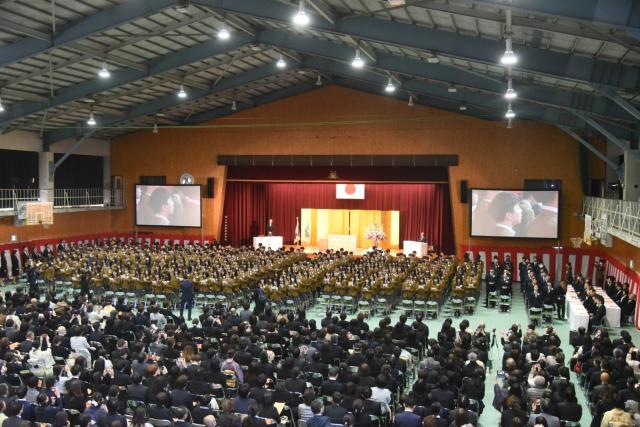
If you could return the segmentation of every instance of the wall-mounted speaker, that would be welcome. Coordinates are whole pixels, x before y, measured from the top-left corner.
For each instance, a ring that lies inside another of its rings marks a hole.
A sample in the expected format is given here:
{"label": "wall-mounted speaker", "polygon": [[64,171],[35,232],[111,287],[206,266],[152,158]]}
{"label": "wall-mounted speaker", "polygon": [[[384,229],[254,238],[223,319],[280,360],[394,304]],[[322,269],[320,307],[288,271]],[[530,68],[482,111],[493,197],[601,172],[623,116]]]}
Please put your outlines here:
{"label": "wall-mounted speaker", "polygon": [[469,193],[468,186],[468,181],[466,180],[461,180],[460,183],[460,203],[464,204],[468,203],[468,197]]}
{"label": "wall-mounted speaker", "polygon": [[215,179],[212,177],[208,177],[207,180],[207,198],[214,198]]}

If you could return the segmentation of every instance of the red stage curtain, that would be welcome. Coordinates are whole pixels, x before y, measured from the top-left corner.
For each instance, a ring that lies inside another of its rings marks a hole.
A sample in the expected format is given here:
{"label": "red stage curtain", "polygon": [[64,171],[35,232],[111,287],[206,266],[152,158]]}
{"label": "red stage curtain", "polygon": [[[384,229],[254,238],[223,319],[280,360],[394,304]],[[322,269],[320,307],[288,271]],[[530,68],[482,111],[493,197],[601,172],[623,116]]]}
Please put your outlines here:
{"label": "red stage curtain", "polygon": [[224,228],[226,218],[227,230],[227,241],[234,246],[247,245],[251,245],[253,237],[264,233],[266,221],[266,208],[265,183],[235,182],[229,182],[226,187],[224,206],[224,213],[222,234],[224,241],[225,232]]}
{"label": "red stage curtain", "polygon": [[[231,212],[226,207],[252,204],[246,200],[240,202],[229,200],[230,197],[263,197],[266,208],[265,216],[260,220],[260,234],[264,233],[265,218],[273,218],[276,229],[276,234],[284,237],[285,243],[292,243],[294,239],[295,224],[302,208],[335,209],[400,210],[400,240],[414,240],[418,238],[421,231],[425,231],[429,242],[433,244],[435,250],[451,254],[454,250],[449,188],[448,184],[415,183],[411,184],[366,183],[365,200],[338,200],[335,193],[336,185],[331,183],[260,183],[228,182],[225,204],[225,214],[228,218],[230,230],[230,244],[238,244],[246,241],[247,232],[242,220],[234,218],[240,211]],[[261,191],[235,190],[239,186],[256,186]],[[232,224],[239,224],[244,231],[231,231]]]}

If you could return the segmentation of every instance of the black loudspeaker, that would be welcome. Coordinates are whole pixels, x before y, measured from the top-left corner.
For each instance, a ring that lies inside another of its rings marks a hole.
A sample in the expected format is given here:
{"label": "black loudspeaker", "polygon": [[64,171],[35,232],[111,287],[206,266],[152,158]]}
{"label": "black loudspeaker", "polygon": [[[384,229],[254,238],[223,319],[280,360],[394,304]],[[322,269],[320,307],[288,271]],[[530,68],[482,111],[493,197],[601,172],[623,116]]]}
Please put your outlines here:
{"label": "black loudspeaker", "polygon": [[468,181],[466,180],[461,180],[460,183],[460,202],[465,204],[468,203],[468,193],[469,195],[468,186]]}
{"label": "black loudspeaker", "polygon": [[210,198],[214,198],[215,179],[212,177],[208,177],[207,180],[207,197]]}

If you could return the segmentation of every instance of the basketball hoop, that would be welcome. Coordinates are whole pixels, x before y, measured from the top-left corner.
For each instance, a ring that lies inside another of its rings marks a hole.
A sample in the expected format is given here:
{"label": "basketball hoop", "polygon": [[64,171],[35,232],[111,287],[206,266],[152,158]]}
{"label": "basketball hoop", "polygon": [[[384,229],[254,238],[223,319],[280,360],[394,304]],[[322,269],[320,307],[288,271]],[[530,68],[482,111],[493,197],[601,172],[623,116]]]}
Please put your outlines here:
{"label": "basketball hoop", "polygon": [[571,237],[570,240],[573,247],[574,248],[580,248],[583,241],[584,240],[580,237]]}

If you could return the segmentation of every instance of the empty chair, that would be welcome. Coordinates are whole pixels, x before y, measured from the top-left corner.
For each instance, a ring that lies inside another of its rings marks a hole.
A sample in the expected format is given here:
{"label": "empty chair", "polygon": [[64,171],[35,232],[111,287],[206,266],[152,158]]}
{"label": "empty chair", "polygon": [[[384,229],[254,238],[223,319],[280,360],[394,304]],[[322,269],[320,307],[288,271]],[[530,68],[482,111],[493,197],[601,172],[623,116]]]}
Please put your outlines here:
{"label": "empty chair", "polygon": [[428,301],[426,304],[426,317],[435,319],[438,317],[439,311],[439,306],[437,302],[435,301]]}
{"label": "empty chair", "polygon": [[360,300],[358,303],[358,311],[362,313],[367,317],[369,317],[371,313],[371,307],[369,302],[367,301]]}
{"label": "empty chair", "polygon": [[542,315],[542,319],[546,322],[550,324],[553,323],[554,311],[554,305],[544,304],[543,306]]}
{"label": "empty chair", "polygon": [[451,306],[455,317],[459,317],[461,314],[463,310],[463,303],[462,299],[458,298],[452,298],[451,301]]}
{"label": "empty chair", "polygon": [[510,311],[511,307],[511,297],[508,295],[501,295],[500,298],[500,309],[502,312],[506,312]]}
{"label": "empty chair", "polygon": [[542,317],[542,309],[540,308],[535,307],[531,307],[529,313],[530,321],[536,326],[540,324]]}

